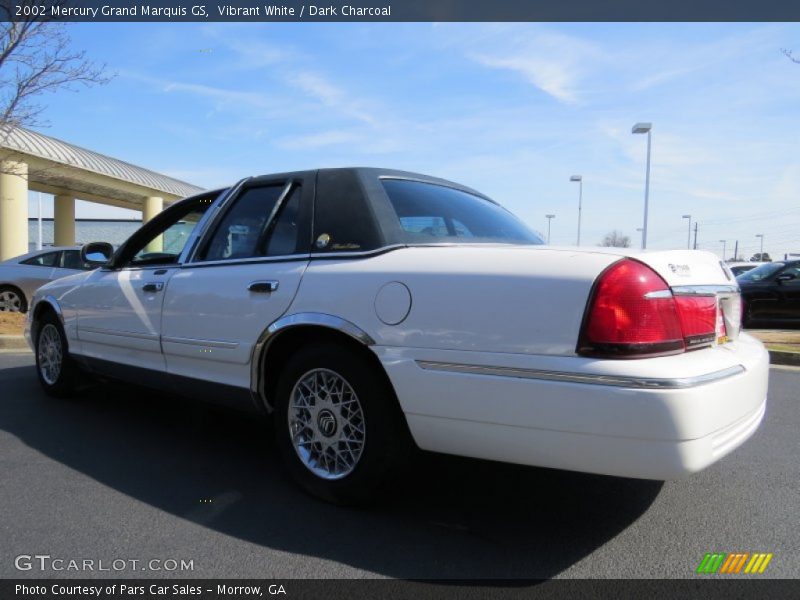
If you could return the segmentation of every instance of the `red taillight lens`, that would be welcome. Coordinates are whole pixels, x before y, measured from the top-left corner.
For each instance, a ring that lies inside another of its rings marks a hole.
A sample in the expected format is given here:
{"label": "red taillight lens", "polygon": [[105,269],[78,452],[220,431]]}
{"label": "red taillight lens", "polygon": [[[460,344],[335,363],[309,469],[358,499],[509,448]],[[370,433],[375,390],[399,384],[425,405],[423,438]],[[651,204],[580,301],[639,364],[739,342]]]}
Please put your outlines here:
{"label": "red taillight lens", "polygon": [[682,295],[674,296],[667,283],[650,267],[633,259],[623,259],[609,267],[600,277],[596,285],[585,317],[578,348],[578,354],[614,358],[639,357],[678,353],[714,343],[715,338],[724,339],[726,335],[724,320],[720,323],[721,312],[717,307],[717,297],[712,295]]}
{"label": "red taillight lens", "polygon": [[687,349],[713,342],[717,326],[717,300],[715,296],[676,296],[675,300],[677,305]]}
{"label": "red taillight lens", "polygon": [[610,267],[603,273],[595,288],[586,317],[578,350],[580,354],[625,357],[680,352],[685,349],[681,324],[676,304],[668,285],[657,273],[643,263],[630,259],[623,259]]}

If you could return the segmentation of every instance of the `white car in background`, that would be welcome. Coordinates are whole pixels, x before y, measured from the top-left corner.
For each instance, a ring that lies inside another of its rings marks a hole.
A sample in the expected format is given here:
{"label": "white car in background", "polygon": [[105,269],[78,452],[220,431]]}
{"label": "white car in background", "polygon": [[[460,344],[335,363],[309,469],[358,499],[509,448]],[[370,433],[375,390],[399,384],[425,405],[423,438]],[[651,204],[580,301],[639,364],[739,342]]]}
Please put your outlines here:
{"label": "white car in background", "polygon": [[0,262],[0,311],[17,312],[26,312],[28,303],[37,288],[44,284],[59,278],[78,273],[85,270],[97,268],[82,262],[80,248],[72,247],[49,247],[35,251]]}
{"label": "white car in background", "polygon": [[[273,413],[274,434],[286,467],[301,486],[317,496],[339,503],[359,502],[370,496],[411,440],[425,450],[524,464],[640,478],[669,479],[704,469],[741,444],[756,430],[766,410],[768,355],[761,343],[740,331],[740,298],[736,282],[713,254],[699,251],[633,252],[628,249],[547,247],[508,211],[478,192],[451,182],[412,173],[360,168],[296,172],[245,179],[228,190],[205,193],[176,203],[140,229],[113,256],[107,244],[88,244],[83,256],[102,268],[48,284],[35,294],[26,328],[43,388],[54,395],[70,393],[80,370]],[[162,249],[178,225],[191,232],[167,251]]]}

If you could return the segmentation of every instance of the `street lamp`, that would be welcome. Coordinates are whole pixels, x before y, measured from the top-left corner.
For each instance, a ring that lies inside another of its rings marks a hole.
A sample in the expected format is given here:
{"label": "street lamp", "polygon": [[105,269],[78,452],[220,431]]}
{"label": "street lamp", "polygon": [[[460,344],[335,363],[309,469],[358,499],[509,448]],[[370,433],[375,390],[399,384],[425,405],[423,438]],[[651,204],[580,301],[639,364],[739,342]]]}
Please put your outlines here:
{"label": "street lamp", "polygon": [[763,246],[764,234],[756,234],[756,236],[754,237],[760,238],[760,245],[759,260],[763,262]]}
{"label": "street lamp", "polygon": [[634,125],[632,128],[632,134],[647,134],[647,147],[646,170],[645,195],[644,206],[644,213],[642,239],[642,249],[646,248],[648,216],[649,185],[650,173],[651,139],[651,135],[652,123],[641,122]]}
{"label": "street lamp", "polygon": [[579,182],[579,192],[578,215],[577,242],[577,246],[580,246],[581,215],[582,207],[582,175],[574,175],[570,177],[570,182]]}
{"label": "street lamp", "polygon": [[551,220],[557,215],[553,214],[547,214],[545,215],[548,221],[547,238],[547,243],[549,246],[550,242],[551,222]]}
{"label": "street lamp", "polygon": [[723,262],[725,261],[726,255],[726,240],[719,240],[723,245]]}
{"label": "street lamp", "polygon": [[636,228],[636,231],[640,233],[640,244],[641,242],[641,233],[643,232],[643,228]]}
{"label": "street lamp", "polygon": [[684,219],[688,219],[689,227],[688,225],[687,244],[687,249],[691,249],[691,215],[682,215],[683,220]]}

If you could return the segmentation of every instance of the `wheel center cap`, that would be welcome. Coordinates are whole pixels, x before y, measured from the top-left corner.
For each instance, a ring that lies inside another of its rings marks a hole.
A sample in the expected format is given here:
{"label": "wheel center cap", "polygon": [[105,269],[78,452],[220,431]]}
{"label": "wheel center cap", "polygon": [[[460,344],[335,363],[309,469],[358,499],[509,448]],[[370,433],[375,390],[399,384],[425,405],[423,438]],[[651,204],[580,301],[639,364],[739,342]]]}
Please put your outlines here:
{"label": "wheel center cap", "polygon": [[318,428],[321,434],[326,437],[331,437],[337,432],[337,422],[333,412],[327,409],[322,409],[317,416],[317,422]]}

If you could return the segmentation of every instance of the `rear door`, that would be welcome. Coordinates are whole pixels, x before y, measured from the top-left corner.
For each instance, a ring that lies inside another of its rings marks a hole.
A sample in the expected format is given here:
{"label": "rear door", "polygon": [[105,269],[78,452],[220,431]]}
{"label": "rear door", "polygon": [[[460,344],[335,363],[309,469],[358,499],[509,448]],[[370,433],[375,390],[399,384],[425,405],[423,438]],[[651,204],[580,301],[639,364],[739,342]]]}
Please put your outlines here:
{"label": "rear door", "polygon": [[162,326],[162,344],[168,370],[171,374],[244,388],[250,386],[250,364],[254,347],[261,333],[287,310],[295,295],[309,259],[314,180],[312,175],[288,178],[251,180],[229,198],[190,258],[169,281],[164,302]]}

